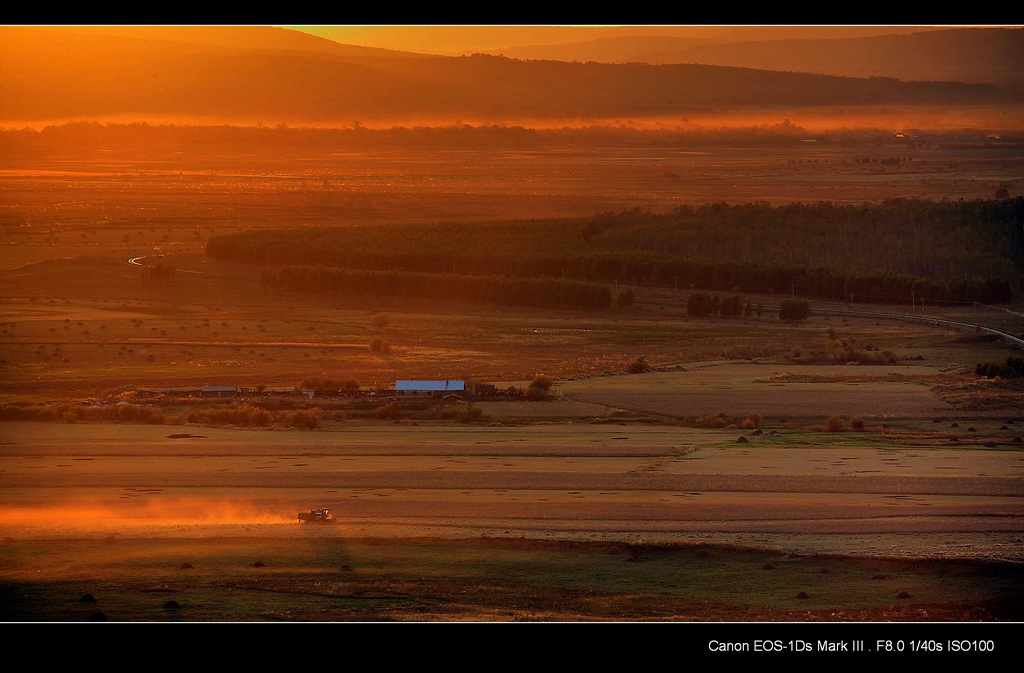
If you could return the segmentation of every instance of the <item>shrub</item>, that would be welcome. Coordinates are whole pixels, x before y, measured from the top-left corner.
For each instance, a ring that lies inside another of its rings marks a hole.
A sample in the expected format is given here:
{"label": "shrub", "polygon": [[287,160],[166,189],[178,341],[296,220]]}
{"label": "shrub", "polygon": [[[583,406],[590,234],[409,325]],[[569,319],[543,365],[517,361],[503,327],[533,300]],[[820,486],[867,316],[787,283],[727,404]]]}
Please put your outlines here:
{"label": "shrub", "polygon": [[742,298],[738,295],[733,295],[735,296],[725,298],[720,301],[719,310],[722,316],[727,317],[735,317],[741,315],[743,312],[743,305]]}
{"label": "shrub", "polygon": [[551,394],[549,390],[533,386],[529,386],[524,394],[526,398],[533,401],[544,401],[551,398]]}
{"label": "shrub", "polygon": [[649,372],[652,368],[644,356],[639,356],[628,366],[628,371],[633,374]]}
{"label": "shrub", "polygon": [[742,427],[746,429],[756,429],[759,425],[763,418],[761,414],[755,413],[750,413],[747,417],[742,423]]}
{"label": "shrub", "polygon": [[280,423],[286,427],[290,427],[312,429],[319,427],[321,419],[321,413],[319,409],[302,409],[288,412],[283,415]]}
{"label": "shrub", "polygon": [[1001,377],[1002,378],[1015,378],[1024,377],[1024,358],[1009,356],[1004,362],[995,361],[981,362],[976,365],[975,370],[976,375],[991,378]]}
{"label": "shrub", "polygon": [[854,417],[850,419],[850,427],[855,430],[863,430],[865,427],[865,423],[863,419],[859,417]]}
{"label": "shrub", "polygon": [[462,423],[468,423],[481,420],[484,411],[471,403],[457,405],[455,408],[445,413],[444,417],[454,419]]}
{"label": "shrub", "polygon": [[300,390],[313,390],[318,395],[335,395],[341,386],[341,383],[328,378],[316,377],[307,377],[303,379],[298,388]]}
{"label": "shrub", "polygon": [[213,426],[233,425],[243,427],[267,427],[274,421],[274,417],[269,411],[246,404],[238,406],[228,407],[209,407],[201,409],[194,409],[187,412],[184,418],[184,422]]}
{"label": "shrub", "polygon": [[716,414],[703,416],[695,419],[694,424],[696,427],[707,428],[723,428],[731,424],[731,419],[723,412],[719,412]]}
{"label": "shrub", "polygon": [[379,352],[387,353],[391,351],[391,345],[386,342],[378,337],[373,339],[370,343],[370,349],[374,352]]}
{"label": "shrub", "polygon": [[693,316],[706,316],[712,314],[712,300],[710,294],[703,292],[694,292],[689,295],[687,303],[687,314]]}
{"label": "shrub", "polygon": [[554,379],[548,375],[538,374],[531,382],[528,387],[525,394],[528,399],[533,400],[546,400],[551,398],[551,389],[554,383]]}
{"label": "shrub", "polygon": [[786,322],[797,322],[805,320],[810,317],[811,312],[809,303],[805,300],[797,299],[788,299],[781,302],[779,315],[780,319]]}
{"label": "shrub", "polygon": [[374,411],[374,416],[379,419],[400,419],[402,411],[401,406],[398,402],[391,402],[378,407]]}
{"label": "shrub", "polygon": [[837,415],[833,414],[827,419],[826,424],[826,429],[830,432],[837,432],[843,429],[843,423],[841,418]]}

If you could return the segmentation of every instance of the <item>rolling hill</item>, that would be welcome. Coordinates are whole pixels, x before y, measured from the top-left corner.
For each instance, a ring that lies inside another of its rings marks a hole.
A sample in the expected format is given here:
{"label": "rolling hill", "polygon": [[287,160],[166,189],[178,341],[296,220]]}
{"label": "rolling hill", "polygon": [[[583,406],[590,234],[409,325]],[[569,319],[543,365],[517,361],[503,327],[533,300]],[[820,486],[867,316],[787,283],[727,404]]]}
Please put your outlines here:
{"label": "rolling hill", "polygon": [[835,35],[821,29],[805,30],[805,37],[797,37],[798,31],[782,32],[766,29],[761,37],[752,29],[735,31],[705,38],[671,35],[617,35],[584,41],[539,45],[512,46],[487,52],[514,58],[595,61],[609,63],[681,64],[686,63],[753,68],[776,71],[799,72],[851,77],[892,77],[906,81],[951,81],[1022,86],[1024,81],[1024,28],[947,28],[901,33],[894,27],[891,34],[848,36],[842,33]]}
{"label": "rolling hill", "polygon": [[[405,121],[436,118],[502,123],[522,118],[591,118],[675,114],[706,107],[868,105],[977,105],[1015,103],[1014,91],[972,75],[973,82],[910,82],[888,77],[843,77],[795,72],[775,72],[732,65],[571,62],[556,60],[522,60],[483,54],[449,57],[347,45],[290,29],[257,26],[217,27],[36,27],[0,26],[0,121],[53,120],[118,118],[136,121],[177,116],[268,123],[350,123],[355,119]],[[1000,63],[988,63],[988,72],[999,71]]]}

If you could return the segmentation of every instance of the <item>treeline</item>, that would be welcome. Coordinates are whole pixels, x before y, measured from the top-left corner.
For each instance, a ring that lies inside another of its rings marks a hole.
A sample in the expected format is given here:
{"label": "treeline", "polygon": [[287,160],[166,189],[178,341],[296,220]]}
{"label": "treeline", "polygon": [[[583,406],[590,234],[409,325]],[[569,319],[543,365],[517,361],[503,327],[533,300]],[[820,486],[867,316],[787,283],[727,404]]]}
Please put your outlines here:
{"label": "treeline", "polygon": [[701,317],[720,315],[724,317],[737,317],[741,315],[749,317],[757,312],[760,316],[763,312],[763,307],[759,305],[756,309],[749,301],[745,302],[739,295],[728,296],[723,298],[716,294],[698,291],[690,293],[687,302],[687,314],[692,316]]}
{"label": "treeline", "polygon": [[377,271],[340,269],[318,265],[314,266],[287,266],[276,271],[266,269],[261,276],[262,285],[279,290],[331,294],[373,295],[424,299],[448,302],[581,309],[602,309],[611,306],[612,294],[609,288],[601,284],[549,278],[522,278],[491,276],[476,276],[406,271]]}
{"label": "treeline", "polygon": [[[113,156],[140,156],[172,162],[208,158],[223,161],[225,157],[260,158],[270,160],[296,155],[306,157],[329,156],[341,151],[365,151],[455,149],[482,149],[547,150],[581,146],[671,148],[720,147],[795,147],[812,138],[819,145],[874,148],[973,142],[989,145],[1020,146],[1021,138],[987,139],[971,128],[951,131],[940,138],[934,135],[895,141],[888,129],[843,129],[815,132],[787,122],[756,126],[691,129],[671,128],[648,129],[598,124],[556,128],[536,128],[517,125],[480,125],[460,124],[371,128],[356,123],[346,128],[289,127],[283,124],[265,127],[220,125],[216,126],[137,123],[125,124],[106,124],[95,122],[73,122],[40,128],[0,129],[0,152],[6,157],[48,158],[77,152],[102,151]],[[889,156],[877,159],[881,163],[900,163],[907,158]],[[871,162],[869,156],[854,161]]]}
{"label": "treeline", "polygon": [[321,413],[319,409],[301,409],[275,412],[246,404],[235,406],[221,406],[190,410],[178,415],[169,415],[157,407],[129,403],[105,406],[86,406],[67,403],[55,405],[27,405],[8,404],[0,407],[0,421],[26,421],[74,423],[85,422],[98,422],[159,425],[195,424],[216,427],[231,426],[260,428],[273,426],[302,429],[315,429],[321,424]]}
{"label": "treeline", "polygon": [[1024,196],[1008,199],[947,202],[895,199],[871,206],[826,203],[775,205],[763,204],[683,206],[663,215],[637,209],[582,218],[522,220],[497,222],[257,230],[212,237],[206,246],[209,257],[240,262],[420,272],[466,276],[547,277],[601,283],[647,284],[753,293],[795,295],[861,303],[1008,302],[1019,294],[1024,263]]}

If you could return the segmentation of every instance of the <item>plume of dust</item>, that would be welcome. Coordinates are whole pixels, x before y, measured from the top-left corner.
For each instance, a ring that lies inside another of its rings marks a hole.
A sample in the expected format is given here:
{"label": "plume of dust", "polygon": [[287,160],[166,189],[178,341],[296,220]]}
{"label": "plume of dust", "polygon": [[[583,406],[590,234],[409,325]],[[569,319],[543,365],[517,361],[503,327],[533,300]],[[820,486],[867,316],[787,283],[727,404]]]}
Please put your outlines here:
{"label": "plume of dust", "polygon": [[118,503],[107,503],[85,500],[67,501],[39,506],[0,506],[0,526],[8,527],[21,525],[42,526],[49,524],[56,526],[133,526],[227,524],[278,524],[296,521],[296,512],[271,504],[232,499],[192,497],[162,498],[134,498]]}

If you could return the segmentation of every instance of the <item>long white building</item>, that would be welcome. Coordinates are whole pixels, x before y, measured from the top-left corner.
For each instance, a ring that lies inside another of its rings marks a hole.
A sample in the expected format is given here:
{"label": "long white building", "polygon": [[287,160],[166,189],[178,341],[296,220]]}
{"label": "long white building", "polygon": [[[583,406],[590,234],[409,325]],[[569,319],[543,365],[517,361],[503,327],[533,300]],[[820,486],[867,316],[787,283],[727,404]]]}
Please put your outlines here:
{"label": "long white building", "polygon": [[401,395],[433,395],[465,392],[466,389],[465,380],[396,380],[395,385],[395,391]]}

